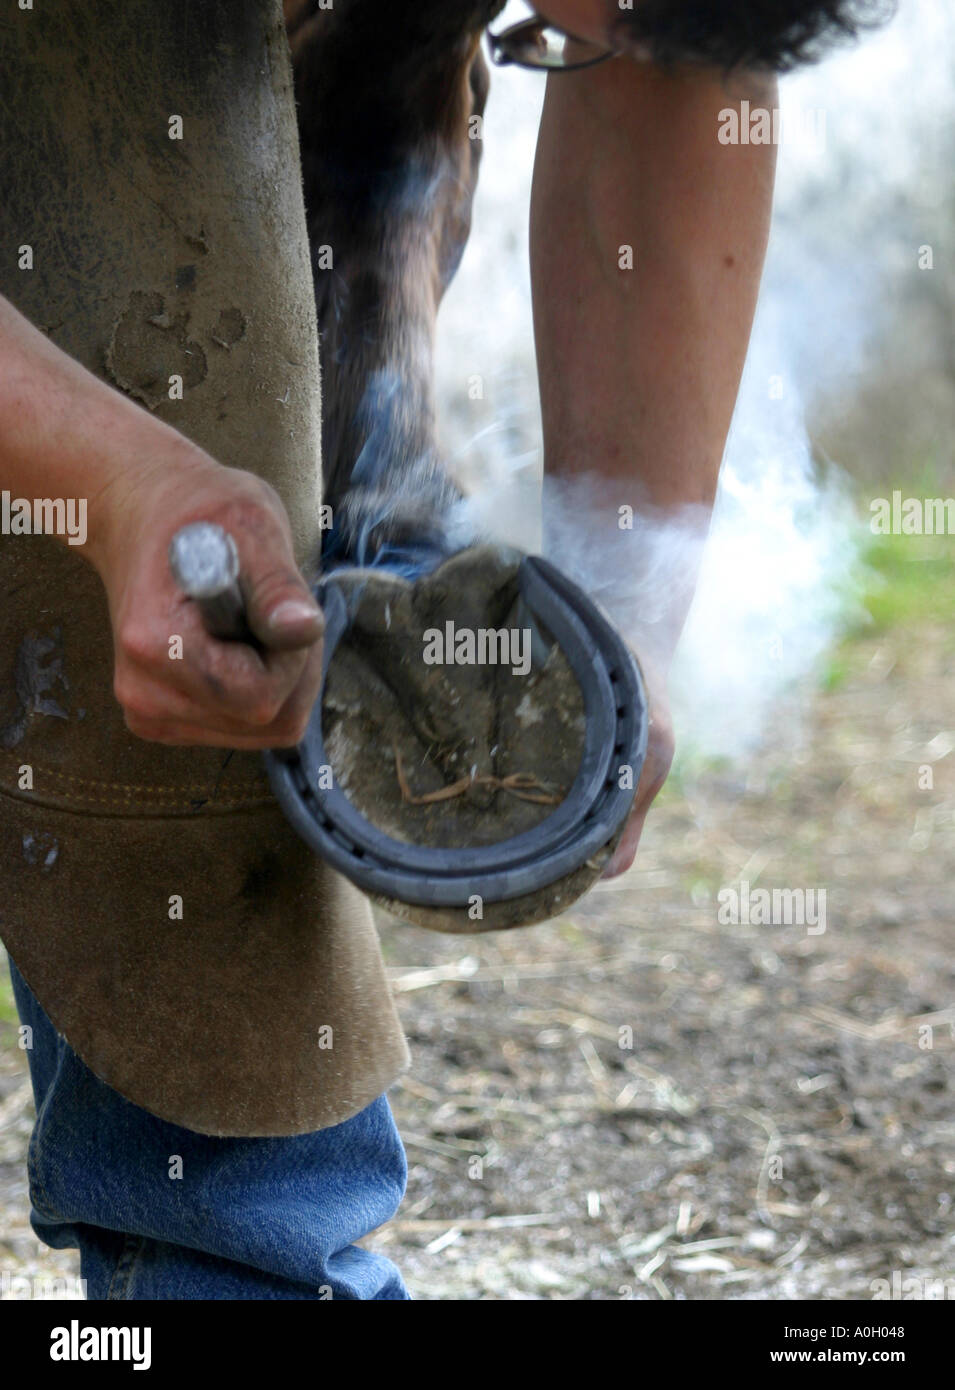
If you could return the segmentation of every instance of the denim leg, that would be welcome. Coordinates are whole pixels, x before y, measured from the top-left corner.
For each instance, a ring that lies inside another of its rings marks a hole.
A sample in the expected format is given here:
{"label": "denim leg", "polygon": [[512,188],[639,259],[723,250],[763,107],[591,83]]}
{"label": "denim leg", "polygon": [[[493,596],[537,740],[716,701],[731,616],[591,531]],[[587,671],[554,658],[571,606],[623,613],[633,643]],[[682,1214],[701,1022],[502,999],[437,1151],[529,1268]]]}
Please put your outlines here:
{"label": "denim leg", "polygon": [[184,1299],[408,1299],[397,1267],[385,1258],[353,1243],[392,1217],[403,1197],[407,1173],[405,1154],[385,1095],[345,1123],[310,1134],[279,1138],[213,1138],[165,1122],[127,1100],[96,1078],[55,1030],[11,960],[11,974],[21,1022],[34,1030],[28,1055],[38,1115],[28,1156],[33,1228],[43,1241],[57,1248],[78,1245],[89,1298]]}

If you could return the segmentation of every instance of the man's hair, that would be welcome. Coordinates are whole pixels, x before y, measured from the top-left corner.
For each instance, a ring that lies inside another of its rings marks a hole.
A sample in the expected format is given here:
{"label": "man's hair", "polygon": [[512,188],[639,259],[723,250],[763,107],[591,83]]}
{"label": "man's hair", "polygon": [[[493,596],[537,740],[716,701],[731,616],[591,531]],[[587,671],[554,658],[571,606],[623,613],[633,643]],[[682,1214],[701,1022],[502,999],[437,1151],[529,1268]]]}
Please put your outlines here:
{"label": "man's hair", "polygon": [[688,62],[703,62],[722,69],[746,68],[785,72],[803,63],[818,61],[829,42],[856,38],[862,30],[872,28],[889,19],[895,10],[895,0],[634,0],[633,8],[620,8],[614,27],[624,41],[644,43],[652,60],[664,66]]}

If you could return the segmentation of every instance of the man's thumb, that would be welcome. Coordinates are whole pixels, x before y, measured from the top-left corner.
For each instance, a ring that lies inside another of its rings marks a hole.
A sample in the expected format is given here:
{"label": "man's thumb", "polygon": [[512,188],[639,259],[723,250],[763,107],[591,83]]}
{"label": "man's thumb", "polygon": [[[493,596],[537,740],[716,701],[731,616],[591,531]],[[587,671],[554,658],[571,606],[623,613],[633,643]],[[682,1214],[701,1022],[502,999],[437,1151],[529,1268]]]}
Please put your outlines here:
{"label": "man's thumb", "polygon": [[320,638],[324,630],[324,619],[321,611],[302,579],[296,572],[284,571],[265,575],[250,583],[247,577],[245,587],[249,626],[263,644],[273,650],[288,650],[309,646]]}

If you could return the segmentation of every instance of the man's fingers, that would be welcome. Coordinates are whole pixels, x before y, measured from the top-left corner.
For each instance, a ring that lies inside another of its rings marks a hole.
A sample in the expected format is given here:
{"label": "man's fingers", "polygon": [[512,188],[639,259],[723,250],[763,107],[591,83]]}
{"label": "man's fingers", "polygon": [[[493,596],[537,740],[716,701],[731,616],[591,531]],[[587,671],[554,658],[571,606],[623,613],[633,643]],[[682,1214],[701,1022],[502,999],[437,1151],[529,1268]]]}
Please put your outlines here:
{"label": "man's fingers", "polygon": [[165,723],[261,741],[258,746],[268,746],[270,736],[277,746],[297,741],[289,732],[307,720],[321,681],[322,642],[288,651],[256,651],[245,643],[217,641],[207,635],[196,607],[180,599],[170,617],[124,634],[116,663],[115,694],[125,711],[138,721],[137,734],[148,722]]}
{"label": "man's fingers", "polygon": [[158,723],[153,721],[141,721],[127,714],[125,723],[132,734],[146,741],[172,746],[218,747],[244,751],[264,751],[272,748],[293,746],[300,740],[290,736],[249,736],[224,732],[206,726],[175,722]]}
{"label": "man's fingers", "polygon": [[646,808],[631,814],[619,843],[602,875],[603,878],[612,878],[628,870],[634,861],[646,818]]}
{"label": "man's fingers", "polygon": [[267,543],[256,534],[252,533],[238,537],[240,560],[240,578],[250,628],[264,646],[273,651],[287,651],[308,647],[320,638],[324,630],[323,615],[296,566],[288,542],[278,534],[268,537]]}
{"label": "man's fingers", "polygon": [[210,714],[220,714],[251,725],[271,725],[296,689],[309,664],[311,652],[322,648],[300,646],[288,651],[269,651],[259,654],[244,643],[220,642],[206,638],[191,649],[184,650],[188,669],[183,673],[186,679],[178,686],[191,695],[199,708]]}
{"label": "man's fingers", "polygon": [[316,604],[298,597],[286,597],[268,611],[265,621],[253,626],[253,630],[262,642],[272,651],[290,651],[306,648],[316,642],[324,634],[324,616]]}
{"label": "man's fingers", "polygon": [[630,816],[616,849],[602,875],[603,878],[612,878],[628,870],[634,861],[649,809],[668,777],[674,754],[674,742],[668,711],[658,702],[652,705],[647,752]]}
{"label": "man's fingers", "polygon": [[321,678],[321,649],[318,645],[307,658],[307,664],[298,683],[288,698],[268,722],[233,717],[220,707],[209,709],[199,706],[184,693],[171,689],[169,685],[135,673],[122,687],[118,681],[117,693],[123,705],[127,726],[134,735],[148,740],[171,744],[235,747],[242,749],[261,749],[293,746],[301,741],[317,696]]}
{"label": "man's fingers", "polygon": [[[228,714],[237,719],[255,723],[270,723],[295,690],[313,651],[322,649],[319,641],[306,646],[297,644],[289,651],[264,650],[260,653],[247,643],[218,641],[207,634],[197,605],[171,590],[165,616],[119,624],[117,635],[117,678],[121,685],[142,675],[187,697],[199,709]],[[130,615],[149,611],[135,595],[127,606]]]}
{"label": "man's fingers", "polygon": [[239,746],[241,740],[249,740],[251,746],[265,747],[290,745],[299,741],[304,731],[313,700],[295,693],[270,721],[235,718],[220,708],[209,710],[168,686],[137,676],[133,682],[120,685],[117,691],[129,729],[140,737],[151,738],[178,729],[188,729],[193,736],[203,732]]}

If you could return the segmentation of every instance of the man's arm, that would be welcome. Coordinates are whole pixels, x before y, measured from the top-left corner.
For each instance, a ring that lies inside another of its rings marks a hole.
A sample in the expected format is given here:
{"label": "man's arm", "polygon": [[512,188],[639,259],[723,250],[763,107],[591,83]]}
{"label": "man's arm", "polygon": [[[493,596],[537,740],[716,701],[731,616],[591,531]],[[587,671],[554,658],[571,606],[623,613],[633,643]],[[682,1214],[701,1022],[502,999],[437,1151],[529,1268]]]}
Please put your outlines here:
{"label": "man's arm", "polygon": [[[594,504],[609,513],[597,525],[617,528],[617,507],[625,504],[664,521],[689,504],[711,509],[751,328],[768,234],[775,160],[774,146],[719,144],[718,112],[744,96],[770,108],[776,101],[775,81],[735,78],[731,90],[712,72],[672,75],[620,58],[584,71],[549,77],[536,159],[531,212],[531,269],[547,475],[559,479],[595,477]],[[675,550],[669,607],[663,622],[626,624],[625,634],[641,660],[652,696],[650,746],[631,821],[608,872],[618,873],[631,864],[648,807],[668,773],[673,745],[665,695],[666,673],[692,596],[694,561]],[[622,546],[604,547],[595,533],[593,550],[618,565]],[[619,249],[633,247],[633,269],[620,269]],[[622,550],[635,569],[640,562],[638,529],[632,553]]]}

